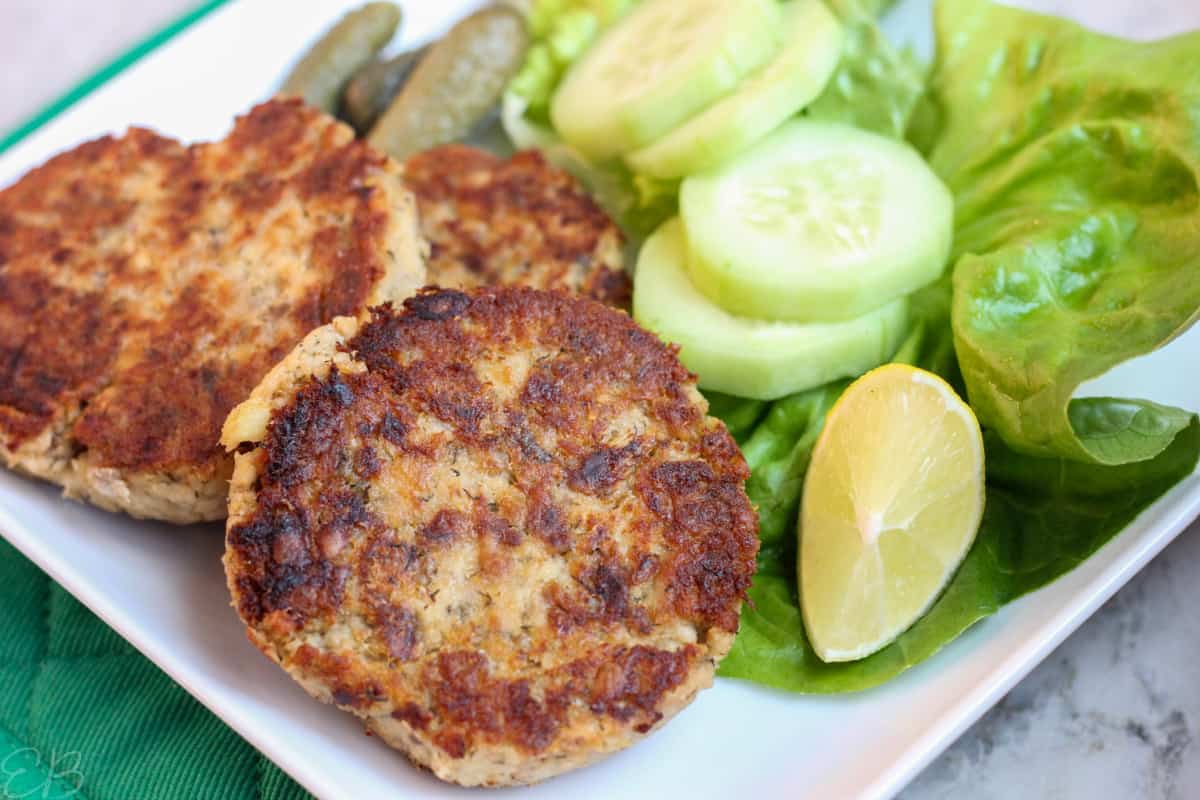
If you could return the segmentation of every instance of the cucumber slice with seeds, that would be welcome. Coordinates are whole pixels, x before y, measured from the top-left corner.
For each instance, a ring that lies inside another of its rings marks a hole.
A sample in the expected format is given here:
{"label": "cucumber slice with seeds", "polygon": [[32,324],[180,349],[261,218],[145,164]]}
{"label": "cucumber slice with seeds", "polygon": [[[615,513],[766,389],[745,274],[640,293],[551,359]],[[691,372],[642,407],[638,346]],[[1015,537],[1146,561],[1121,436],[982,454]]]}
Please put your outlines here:
{"label": "cucumber slice with seeds", "polygon": [[699,375],[699,386],[748,398],[770,400],[827,383],[832,380],[858,374],[887,361],[898,348],[907,324],[907,301],[902,298],[862,317],[839,323],[809,324],[767,321],[735,316],[719,308],[693,286],[686,273],[687,246],[681,222],[676,217],[663,225],[644,243],[639,256],[634,285],[633,314],[638,322],[667,341],[681,345],[680,358],[687,367]]}
{"label": "cucumber slice with seeds", "polygon": [[785,124],[759,144],[719,168],[686,179],[681,186],[680,207],[690,246],[689,271],[697,288],[732,313],[763,318],[806,322],[848,320],[880,307],[938,278],[948,260],[953,224],[952,195],[916,152],[901,142],[838,123],[797,120]]}
{"label": "cucumber slice with seeds", "polygon": [[820,0],[791,0],[783,6],[781,49],[772,61],[748,78],[730,95],[718,101],[651,144],[626,155],[626,162],[635,172],[666,179],[688,175],[716,166],[752,145],[804,108],[819,95],[833,74],[841,55],[843,35],[839,22]]}
{"label": "cucumber slice with seeds", "polygon": [[771,0],[646,0],[606,31],[568,71],[551,101],[550,114],[555,127],[567,141],[595,160],[606,160],[653,141],[693,114],[734,89],[740,80],[774,56],[777,45],[778,6]]}

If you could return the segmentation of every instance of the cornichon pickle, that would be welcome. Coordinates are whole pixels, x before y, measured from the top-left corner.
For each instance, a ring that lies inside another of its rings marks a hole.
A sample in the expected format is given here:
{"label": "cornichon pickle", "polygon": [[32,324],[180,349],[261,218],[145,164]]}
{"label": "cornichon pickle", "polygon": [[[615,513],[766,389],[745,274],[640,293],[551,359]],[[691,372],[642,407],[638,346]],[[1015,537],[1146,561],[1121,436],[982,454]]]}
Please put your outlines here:
{"label": "cornichon pickle", "polygon": [[372,2],[348,13],[309,50],[289,75],[280,93],[298,96],[330,113],[336,113],[343,88],[352,76],[373,59],[376,53],[390,41],[400,23],[401,11],[395,4],[388,2]]}
{"label": "cornichon pickle", "polygon": [[508,82],[520,67],[528,42],[523,16],[508,5],[492,5],[475,13],[458,23],[445,37],[430,46],[391,105],[371,130],[367,140],[399,159],[436,145],[462,138],[495,106]]}
{"label": "cornichon pickle", "polygon": [[342,116],[362,133],[366,133],[390,104],[413,71],[425,51],[421,48],[403,53],[389,60],[375,61],[360,70],[347,85],[342,96]]}

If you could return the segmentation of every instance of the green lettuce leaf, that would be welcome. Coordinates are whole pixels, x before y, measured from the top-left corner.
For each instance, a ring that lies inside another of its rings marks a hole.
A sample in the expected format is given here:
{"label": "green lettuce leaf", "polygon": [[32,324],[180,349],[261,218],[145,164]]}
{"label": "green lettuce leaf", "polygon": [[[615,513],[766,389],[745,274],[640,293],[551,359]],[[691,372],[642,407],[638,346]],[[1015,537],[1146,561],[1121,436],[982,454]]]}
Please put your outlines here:
{"label": "green lettuce leaf", "polygon": [[[1200,447],[1200,423],[1194,418],[1157,459],[1111,467],[1060,459],[1043,459],[1016,453],[991,433],[985,439],[989,471],[985,514],[977,539],[955,576],[929,612],[888,647],[861,661],[830,664],[821,661],[807,642],[796,592],[794,524],[806,463],[828,406],[837,399],[838,387],[829,387],[781,402],[808,409],[812,415],[793,417],[797,429],[759,427],[750,438],[774,457],[753,464],[748,490],[751,500],[764,506],[759,567],[733,648],[718,673],[804,694],[860,691],[880,685],[937,652],[971,626],[1018,597],[1043,586],[1078,565],[1121,530],[1145,508],[1195,468]],[[767,437],[778,438],[769,448]]]}
{"label": "green lettuce leaf", "polygon": [[842,22],[846,33],[842,59],[824,91],[804,112],[811,118],[842,122],[897,138],[903,137],[925,91],[927,70],[911,52],[898,49],[889,41],[877,24],[878,14],[891,3],[878,0],[828,0],[828,5]]}
{"label": "green lettuce leaf", "polygon": [[[1186,327],[1200,305],[1200,280],[1184,286],[1192,252],[1198,254],[1194,166],[1200,158],[1200,104],[1187,77],[1200,74],[1200,36],[1140,46],[1088,33],[1067,22],[969,0],[940,0],[938,34],[942,58],[920,135],[933,149],[933,163],[957,195],[956,264],[951,274],[913,296],[913,330],[894,359],[936,371],[969,396],[987,430],[987,506],[979,534],[965,561],[932,609],[888,648],[855,663],[827,664],[818,659],[805,638],[795,580],[795,525],[805,468],[826,413],[846,384],[840,383],[779,401],[766,410],[723,398],[712,410],[735,424],[753,473],[746,489],[762,513],[760,565],[733,649],[719,673],[801,693],[857,692],[881,684],[935,653],[976,622],[1079,565],[1196,466],[1200,450],[1200,421],[1191,413],[1143,401],[1096,398],[1068,401],[1077,384],[1128,357],[1146,352]],[[1016,405],[1006,416],[991,416],[994,405],[1020,395],[1021,381],[1036,382],[1056,400]],[[1034,446],[1028,432],[1054,430],[1050,447]],[[1032,86],[1026,76],[1036,61],[1048,70]],[[1087,458],[1068,444],[1077,439]]]}
{"label": "green lettuce leaf", "polygon": [[982,423],[996,431],[1011,448],[1028,454],[1112,465],[1155,458],[1191,423],[1191,414],[1149,402],[1108,398],[1071,399],[1079,384],[1166,343],[1198,318],[1200,294],[1200,31],[1152,43],[1137,43],[1096,34],[1067,21],[971,0],[940,0],[935,14],[941,61],[932,87],[940,106],[942,129],[930,156],[930,163],[957,196],[953,316],[955,343],[970,402]]}

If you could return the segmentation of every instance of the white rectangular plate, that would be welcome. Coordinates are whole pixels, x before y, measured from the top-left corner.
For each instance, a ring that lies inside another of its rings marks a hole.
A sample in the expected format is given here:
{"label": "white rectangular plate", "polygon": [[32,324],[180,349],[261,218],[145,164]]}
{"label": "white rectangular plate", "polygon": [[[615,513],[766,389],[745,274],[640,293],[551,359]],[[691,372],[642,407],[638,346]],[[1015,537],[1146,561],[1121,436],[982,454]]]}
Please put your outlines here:
{"label": "white rectangular plate", "polygon": [[[788,695],[724,679],[648,741],[596,765],[529,789],[497,791],[503,796],[597,798],[629,796],[879,798],[894,794],[1200,513],[1200,476],[1191,475],[1079,569],[974,628],[939,655],[878,690],[852,696],[808,697]],[[351,716],[315,702],[248,643],[229,603],[219,560],[224,540],[218,525],[182,529],[130,520],[62,500],[54,488],[0,471],[0,532],[254,745],[321,798],[430,797],[466,796],[467,790],[441,784],[362,732]],[[219,9],[60,116],[0,158],[0,187],[9,183],[50,155],[85,139],[137,123],[188,140],[220,137],[236,115],[268,95],[300,50],[354,0],[279,4],[270,0],[242,0]],[[1200,411],[1193,369],[1200,360],[1200,328],[1150,357],[1124,366],[1090,388],[1090,392],[1146,397]],[[406,0],[406,43],[432,35],[462,13],[471,1]],[[904,31],[928,34],[928,4],[907,2],[893,21]]]}

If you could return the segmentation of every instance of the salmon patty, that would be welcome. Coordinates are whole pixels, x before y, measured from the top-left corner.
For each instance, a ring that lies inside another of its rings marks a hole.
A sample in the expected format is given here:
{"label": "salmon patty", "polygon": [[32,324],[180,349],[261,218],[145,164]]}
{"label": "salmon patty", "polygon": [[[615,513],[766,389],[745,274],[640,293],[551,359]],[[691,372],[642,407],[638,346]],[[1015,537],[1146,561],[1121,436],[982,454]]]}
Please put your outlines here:
{"label": "salmon patty", "polygon": [[470,785],[527,784],[573,769],[633,743],[667,720],[712,682],[717,663],[729,650],[755,566],[758,518],[743,489],[748,467],[724,425],[706,414],[707,405],[673,351],[620,312],[590,300],[520,287],[422,291],[399,309],[384,305],[360,320],[341,318],[308,336],[229,417],[222,442],[236,452],[224,562],[232,599],[252,641],[316,697],[356,714],[381,738],[445,780]]}
{"label": "salmon patty", "polygon": [[477,148],[451,143],[410,156],[404,167],[405,180],[418,200],[423,235],[430,241],[429,283],[446,288],[464,288],[482,285],[518,285],[577,293],[617,307],[628,308],[631,296],[631,283],[623,267],[622,236],[617,226],[568,173],[548,164],[540,153],[526,150],[505,161]]}
{"label": "salmon patty", "polygon": [[221,425],[229,412],[312,328],[387,300],[401,300],[426,281],[413,199],[400,180],[399,165],[355,139],[352,130],[294,99],[265,103],[238,120],[226,140],[187,147],[142,128],[87,143],[50,160],[0,193],[0,462],[63,486],[67,495],[137,516],[182,523],[223,518],[232,459],[217,446]]}

